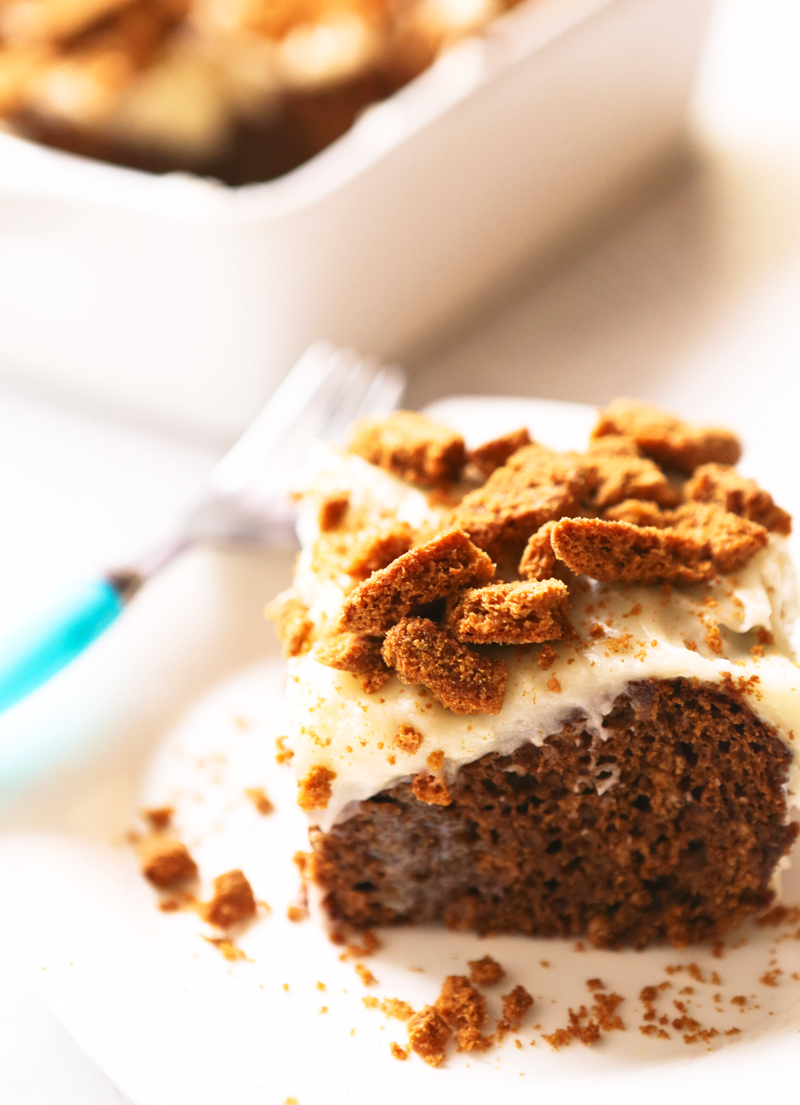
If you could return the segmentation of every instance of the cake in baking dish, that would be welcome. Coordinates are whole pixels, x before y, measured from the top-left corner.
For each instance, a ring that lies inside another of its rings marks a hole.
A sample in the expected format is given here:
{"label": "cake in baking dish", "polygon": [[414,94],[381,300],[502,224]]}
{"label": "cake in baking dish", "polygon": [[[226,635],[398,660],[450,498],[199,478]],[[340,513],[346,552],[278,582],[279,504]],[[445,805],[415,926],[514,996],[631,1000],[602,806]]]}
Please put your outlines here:
{"label": "cake in baking dish", "polygon": [[329,919],[355,927],[442,920],[453,929],[587,938],[598,947],[714,940],[771,902],[777,873],[799,830],[788,817],[799,790],[795,737],[800,731],[800,675],[787,637],[795,614],[795,582],[786,549],[792,520],[757,483],[738,474],[739,442],[730,431],[694,426],[643,404],[620,399],[602,412],[584,452],[559,453],[536,443],[536,426],[517,430],[469,451],[460,433],[409,411],[356,425],[347,451],[319,450],[301,505],[301,551],[293,587],[270,607],[289,662],[287,690],[299,804],[309,817],[311,849],[305,871]]}
{"label": "cake in baking dish", "polygon": [[152,171],[186,170],[213,176],[233,185],[272,179],[304,162],[344,133],[368,106],[391,95],[462,37],[479,31],[518,0],[4,0],[0,7],[0,123],[14,132],[73,152]]}

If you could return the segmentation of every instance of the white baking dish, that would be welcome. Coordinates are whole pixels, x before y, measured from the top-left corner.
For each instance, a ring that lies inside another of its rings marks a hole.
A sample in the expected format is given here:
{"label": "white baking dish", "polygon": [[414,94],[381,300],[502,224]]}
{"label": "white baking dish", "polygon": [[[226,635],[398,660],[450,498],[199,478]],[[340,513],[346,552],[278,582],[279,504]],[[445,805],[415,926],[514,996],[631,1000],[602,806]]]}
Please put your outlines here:
{"label": "white baking dish", "polygon": [[711,0],[529,0],[493,24],[486,38],[465,42],[388,101],[371,109],[344,137],[308,163],[277,181],[235,189],[179,174],[160,177],[74,157],[0,134],[0,369],[222,438],[234,434],[251,418],[284,371],[311,340],[321,336],[387,357],[404,356],[417,343],[464,313],[508,272],[553,248],[628,181],[647,174],[677,148]]}

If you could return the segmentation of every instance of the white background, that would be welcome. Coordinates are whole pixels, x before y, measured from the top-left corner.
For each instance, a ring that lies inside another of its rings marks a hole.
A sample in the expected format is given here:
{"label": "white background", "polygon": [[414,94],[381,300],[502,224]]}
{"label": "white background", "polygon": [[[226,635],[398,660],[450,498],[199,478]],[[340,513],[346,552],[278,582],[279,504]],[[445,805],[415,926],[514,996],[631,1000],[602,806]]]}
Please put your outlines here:
{"label": "white background", "polygon": [[[447,393],[495,391],[603,403],[617,394],[633,394],[739,428],[757,462],[782,466],[791,479],[797,471],[798,412],[800,408],[800,70],[796,64],[800,17],[793,0],[720,0],[696,97],[696,150],[684,171],[625,217],[606,226],[548,277],[508,288],[484,314],[446,344],[417,358],[409,399],[415,407]],[[215,450],[69,408],[50,405],[47,398],[0,390],[0,506],[4,519],[0,603],[8,616],[28,605],[43,585],[121,559],[161,534],[200,491],[216,457]],[[13,949],[0,949],[0,1102],[4,1105],[111,1105],[125,1100],[68,1036],[13,963]]]}

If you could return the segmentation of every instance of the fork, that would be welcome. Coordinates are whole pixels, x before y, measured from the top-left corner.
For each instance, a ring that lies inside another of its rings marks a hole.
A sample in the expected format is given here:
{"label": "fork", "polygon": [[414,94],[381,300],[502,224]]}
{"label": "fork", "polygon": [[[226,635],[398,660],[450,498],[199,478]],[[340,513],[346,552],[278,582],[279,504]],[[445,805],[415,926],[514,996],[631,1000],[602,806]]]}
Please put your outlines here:
{"label": "fork", "polygon": [[94,579],[75,584],[55,600],[50,607],[0,641],[0,713],[8,709],[60,671],[99,637],[117,618],[143,584],[187,548],[202,543],[279,546],[294,543],[294,513],[287,495],[313,439],[340,444],[350,423],[361,416],[386,414],[397,406],[407,382],[403,370],[320,341],[309,348],[284,379],[256,419],[213,470],[208,495],[189,514],[175,534],[123,567],[106,571]]}

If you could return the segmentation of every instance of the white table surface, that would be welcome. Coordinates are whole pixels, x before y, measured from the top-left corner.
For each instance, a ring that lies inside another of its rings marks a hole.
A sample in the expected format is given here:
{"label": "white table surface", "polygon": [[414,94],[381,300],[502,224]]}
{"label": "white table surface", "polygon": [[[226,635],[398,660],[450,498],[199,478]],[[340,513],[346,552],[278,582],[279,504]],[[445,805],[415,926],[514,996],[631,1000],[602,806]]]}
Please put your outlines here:
{"label": "white table surface", "polygon": [[[628,216],[602,229],[585,248],[544,278],[519,282],[446,345],[417,358],[409,400],[415,406],[456,391],[518,393],[602,403],[618,394],[632,394],[739,427],[757,457],[796,471],[800,382],[800,77],[795,60],[800,18],[793,0],[720,0],[696,102],[698,149],[691,168]],[[55,583],[98,565],[113,563],[168,530],[171,521],[200,492],[217,454],[212,448],[173,440],[158,432],[120,425],[44,398],[0,390],[0,507],[5,521],[0,578],[0,601],[7,616],[27,608],[45,576]],[[0,948],[0,1102],[4,1105],[118,1105],[126,1100],[69,1037],[16,966],[11,949]]]}

